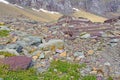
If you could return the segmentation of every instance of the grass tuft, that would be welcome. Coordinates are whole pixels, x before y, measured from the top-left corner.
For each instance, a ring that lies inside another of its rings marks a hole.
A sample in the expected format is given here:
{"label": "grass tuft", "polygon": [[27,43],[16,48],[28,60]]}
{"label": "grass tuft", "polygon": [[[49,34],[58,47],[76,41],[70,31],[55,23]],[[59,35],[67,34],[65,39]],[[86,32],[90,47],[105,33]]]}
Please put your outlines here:
{"label": "grass tuft", "polygon": [[15,56],[15,55],[8,52],[0,51],[0,55],[4,55],[6,57],[10,57]]}
{"label": "grass tuft", "polygon": [[0,37],[5,37],[9,35],[9,31],[5,30],[0,30]]}

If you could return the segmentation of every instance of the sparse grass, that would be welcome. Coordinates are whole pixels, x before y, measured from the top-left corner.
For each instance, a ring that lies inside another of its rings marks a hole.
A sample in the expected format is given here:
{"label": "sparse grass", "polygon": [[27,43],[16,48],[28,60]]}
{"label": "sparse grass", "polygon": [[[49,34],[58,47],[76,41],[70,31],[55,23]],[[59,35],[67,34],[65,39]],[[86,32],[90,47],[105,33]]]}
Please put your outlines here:
{"label": "sparse grass", "polygon": [[5,80],[80,80],[78,79],[85,80],[96,80],[96,77],[92,75],[90,75],[82,77],[80,73],[80,69],[84,68],[85,66],[86,68],[86,64],[81,64],[80,66],[80,64],[65,62],[67,61],[63,61],[57,60],[59,61],[52,61],[51,64],[50,69],[49,67],[48,71],[44,72],[45,73],[36,74],[36,69],[32,68],[30,68],[27,70],[23,70],[13,71],[9,70],[9,67],[4,65],[1,65],[0,68],[0,77],[4,79]]}
{"label": "sparse grass", "polygon": [[113,79],[110,75],[109,78],[106,80],[113,80]]}
{"label": "sparse grass", "polygon": [[82,68],[86,66],[85,64],[79,65],[80,64],[71,63],[64,61],[66,62],[62,61],[58,60],[59,61],[53,61],[51,64],[51,66],[47,72],[40,74],[41,75],[39,76],[43,78],[43,80],[79,80],[80,76],[81,78],[80,72],[80,68]]}
{"label": "sparse grass", "polygon": [[0,51],[0,55],[5,55],[3,56],[8,57],[15,56],[15,55],[8,52],[6,52]]}
{"label": "sparse grass", "polygon": [[96,76],[92,75],[86,75],[88,76],[84,76],[81,80],[96,80]]}
{"label": "sparse grass", "polygon": [[37,74],[36,75],[36,70],[32,68],[31,68],[27,70],[11,71],[10,71],[8,67],[4,65],[0,66],[0,77],[4,79],[5,80],[39,80]]}
{"label": "sparse grass", "polygon": [[9,31],[5,30],[0,30],[0,37],[5,37],[9,35]]}

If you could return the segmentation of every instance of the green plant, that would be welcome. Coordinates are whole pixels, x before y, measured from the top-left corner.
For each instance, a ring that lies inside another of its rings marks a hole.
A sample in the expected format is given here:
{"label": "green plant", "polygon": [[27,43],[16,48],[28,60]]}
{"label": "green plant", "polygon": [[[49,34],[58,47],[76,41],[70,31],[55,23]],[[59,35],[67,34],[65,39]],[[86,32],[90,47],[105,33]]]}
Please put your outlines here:
{"label": "green plant", "polygon": [[113,79],[110,75],[107,80],[113,80]]}
{"label": "green plant", "polygon": [[0,30],[0,37],[5,37],[9,35],[9,31],[5,30]]}
{"label": "green plant", "polygon": [[86,75],[88,76],[84,76],[81,80],[96,80],[96,76],[92,75]]}
{"label": "green plant", "polygon": [[0,55],[5,55],[3,56],[7,57],[16,56],[13,54],[8,52],[0,51]]}
{"label": "green plant", "polygon": [[85,67],[85,64],[79,65],[80,64],[70,63],[65,61],[61,61],[60,60],[56,61],[52,61],[51,64],[51,65],[48,71],[45,72],[40,74],[40,77],[44,78],[42,79],[45,80],[72,80],[70,79],[75,80],[79,80],[80,76],[81,78],[80,72],[80,68]]}
{"label": "green plant", "polygon": [[25,70],[13,71],[9,70],[9,67],[4,65],[1,65],[0,68],[0,77],[4,79],[5,80],[39,80],[38,77],[37,73],[36,75],[36,70],[33,68],[27,69],[29,70]]}

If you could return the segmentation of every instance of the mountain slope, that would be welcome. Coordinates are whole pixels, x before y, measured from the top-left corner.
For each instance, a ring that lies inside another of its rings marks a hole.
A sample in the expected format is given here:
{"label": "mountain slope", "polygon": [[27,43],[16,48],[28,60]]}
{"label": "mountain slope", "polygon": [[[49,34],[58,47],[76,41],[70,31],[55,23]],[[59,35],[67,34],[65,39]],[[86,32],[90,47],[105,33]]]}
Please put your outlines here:
{"label": "mountain slope", "polygon": [[120,0],[6,0],[13,4],[17,4],[22,6],[26,6],[26,7],[39,9],[42,8],[46,10],[52,11],[56,11],[61,13],[64,14],[69,14],[73,12],[73,8],[76,7],[74,8],[82,9],[88,12],[92,12],[91,13],[107,17],[108,17],[108,18],[113,16],[108,13],[112,13],[111,12],[120,14]]}
{"label": "mountain slope", "polygon": [[[17,17],[15,18],[20,17],[26,17],[36,21],[49,22],[55,21],[63,15],[59,13],[47,12],[47,9],[46,11],[42,9],[40,10],[28,8],[24,7],[24,8],[20,6],[11,4],[8,4],[0,3],[0,16],[6,16]],[[76,17],[82,17],[87,18],[92,21],[95,22],[103,22],[107,19],[99,16],[97,16],[88,12],[86,12],[83,10],[77,10],[79,11],[75,11],[72,15]]]}
{"label": "mountain slope", "polygon": [[62,15],[60,14],[53,14],[42,12],[38,12],[28,9],[24,8],[24,9],[17,7],[13,5],[8,4],[0,3],[0,16],[5,16],[18,17],[22,15],[22,16],[32,19],[32,20],[41,21],[47,22],[56,20]]}
{"label": "mountain slope", "polygon": [[83,17],[88,19],[92,21],[93,22],[103,22],[108,18],[106,18],[92,14],[93,13],[86,12],[82,10],[78,10],[80,11],[76,11],[73,15],[76,17]]}

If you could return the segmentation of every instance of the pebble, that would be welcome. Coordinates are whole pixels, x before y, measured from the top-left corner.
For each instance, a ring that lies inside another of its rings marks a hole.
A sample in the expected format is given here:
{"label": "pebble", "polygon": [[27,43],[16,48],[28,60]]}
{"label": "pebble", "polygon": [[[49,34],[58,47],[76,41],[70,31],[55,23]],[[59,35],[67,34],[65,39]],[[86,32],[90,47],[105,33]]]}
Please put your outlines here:
{"label": "pebble", "polygon": [[88,33],[86,33],[82,35],[81,38],[90,38],[92,36]]}
{"label": "pebble", "polygon": [[32,58],[35,62],[38,58],[38,56],[33,56]]}
{"label": "pebble", "polygon": [[72,55],[74,55],[74,57],[85,58],[85,56],[83,52],[76,52]]}
{"label": "pebble", "polygon": [[108,66],[112,66],[111,65],[109,62],[105,62],[104,65]]}
{"label": "pebble", "polygon": [[88,55],[90,55],[94,54],[94,50],[90,50],[86,53],[88,53]]}
{"label": "pebble", "polygon": [[45,57],[44,53],[41,53],[39,58],[42,59],[46,58]]}
{"label": "pebble", "polygon": [[60,52],[60,57],[66,57],[67,55],[66,51],[65,51],[61,53]]}

